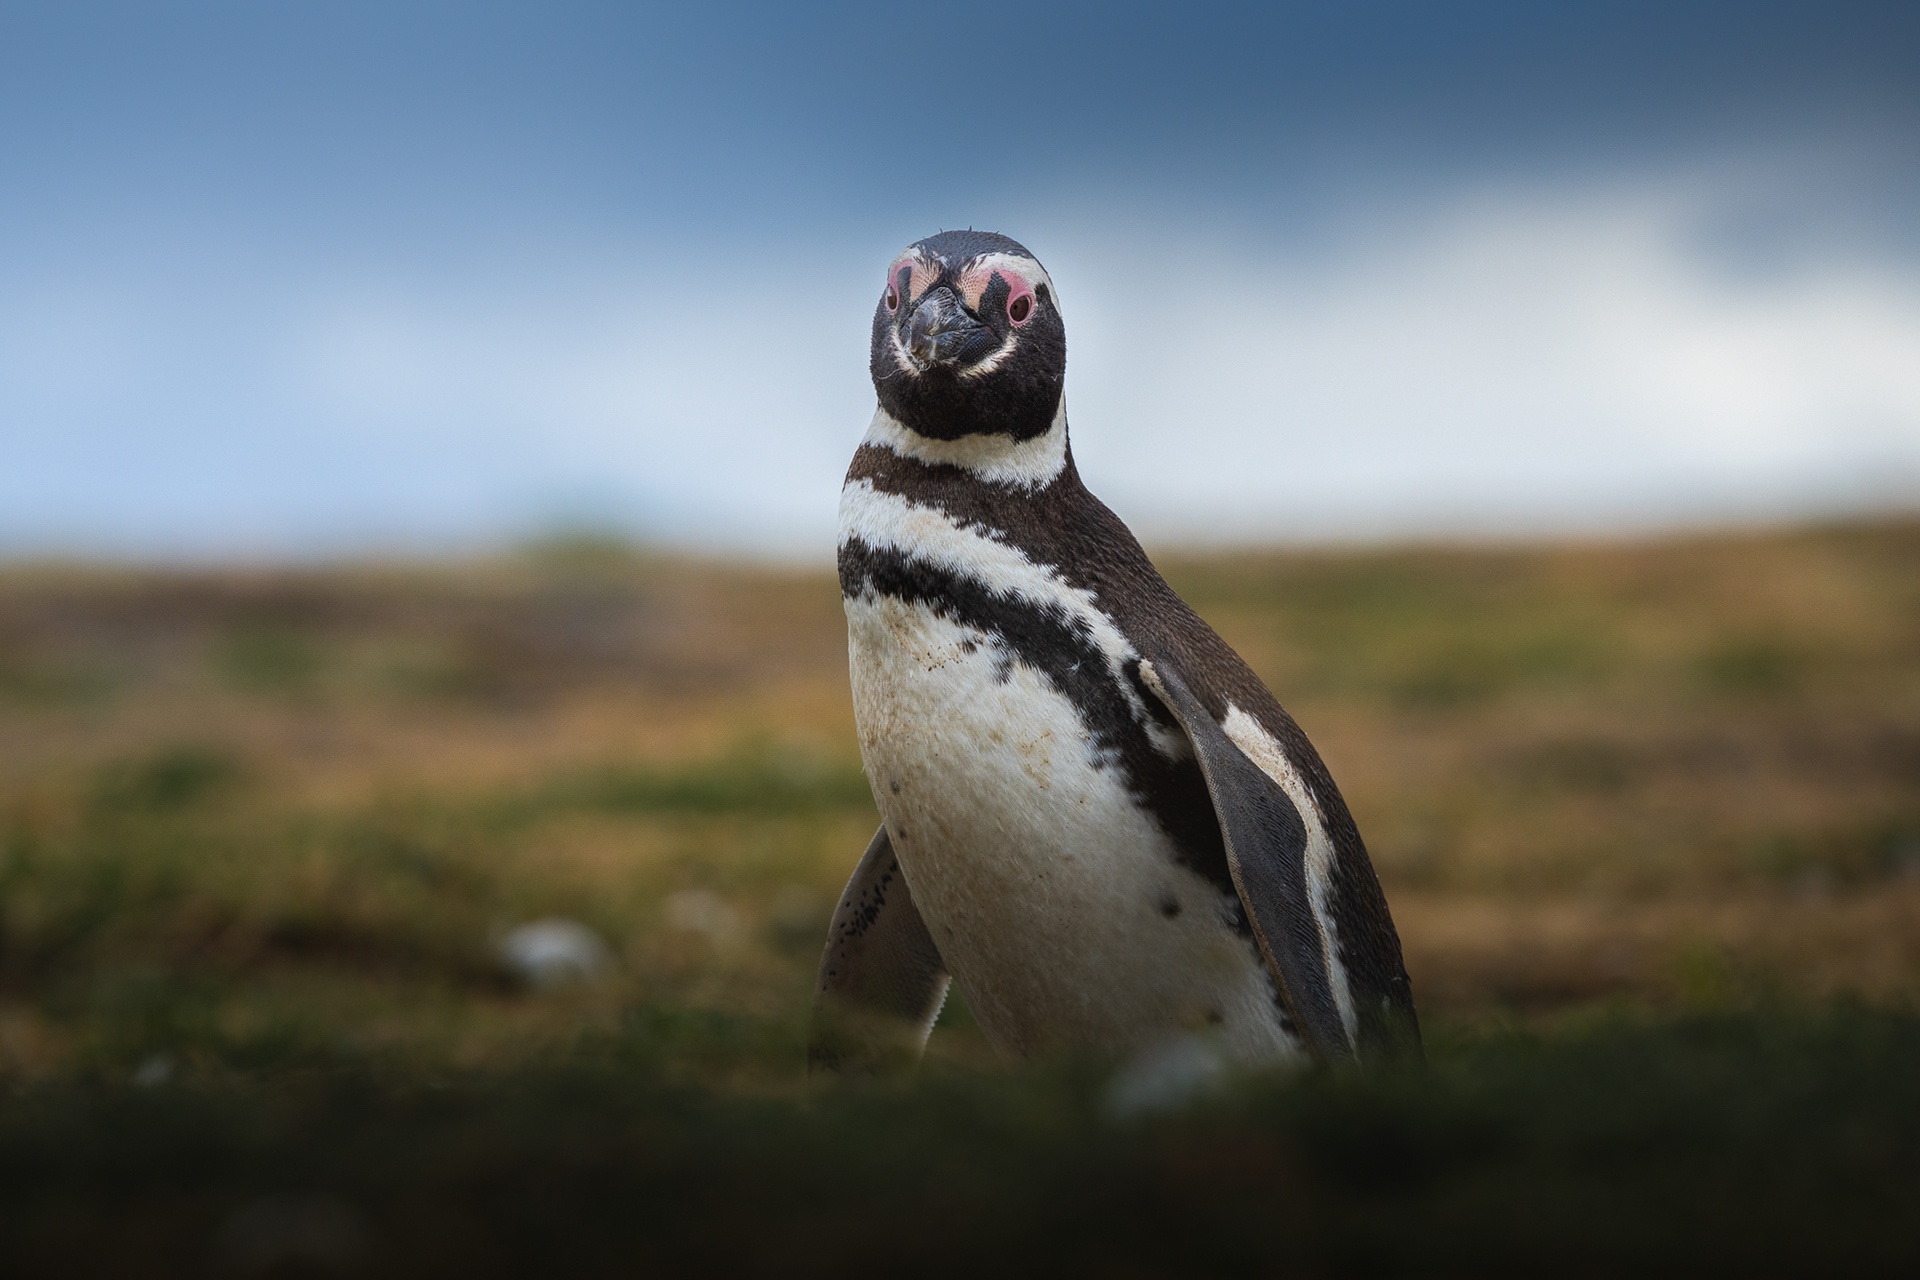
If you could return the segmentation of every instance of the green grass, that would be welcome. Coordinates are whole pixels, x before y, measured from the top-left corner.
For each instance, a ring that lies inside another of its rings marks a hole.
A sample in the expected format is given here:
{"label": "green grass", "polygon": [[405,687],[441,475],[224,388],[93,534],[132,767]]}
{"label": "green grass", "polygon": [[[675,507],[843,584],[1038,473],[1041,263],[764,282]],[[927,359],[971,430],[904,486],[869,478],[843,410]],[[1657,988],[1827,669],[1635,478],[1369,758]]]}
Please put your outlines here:
{"label": "green grass", "polygon": [[843,1274],[850,1268],[953,1276],[1045,1268],[1065,1274],[1479,1274],[1512,1268],[1565,1276],[1690,1269],[1739,1274],[1880,1273],[1920,1263],[1911,1214],[1920,1180],[1920,1018],[1845,1009],[1821,1013],[1763,1010],[1655,1021],[1611,1018],[1541,1033],[1487,1033],[1438,1045],[1426,1073],[1363,1079],[1315,1075],[1246,1078],[1178,1113],[1124,1121],[1109,1114],[1097,1064],[1062,1064],[1007,1076],[934,1068],[908,1086],[838,1086],[800,1097],[707,1088],[684,1069],[800,1061],[796,1029],[734,1018],[632,1013],[616,1029],[514,1070],[436,1071],[302,1047],[208,1058],[163,1080],[103,1066],[14,1094],[0,1109],[0,1213],[14,1262],[48,1273],[202,1274],[209,1265],[282,1274],[507,1275]]}

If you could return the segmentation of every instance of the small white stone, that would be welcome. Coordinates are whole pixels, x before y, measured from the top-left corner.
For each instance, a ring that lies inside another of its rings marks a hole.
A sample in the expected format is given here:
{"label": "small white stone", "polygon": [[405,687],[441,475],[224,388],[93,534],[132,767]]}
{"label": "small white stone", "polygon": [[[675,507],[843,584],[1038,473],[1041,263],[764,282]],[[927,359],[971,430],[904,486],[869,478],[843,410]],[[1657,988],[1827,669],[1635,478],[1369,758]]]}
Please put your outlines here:
{"label": "small white stone", "polygon": [[551,987],[595,979],[611,966],[611,955],[605,943],[589,927],[572,920],[549,918],[522,925],[506,933],[497,944],[498,955],[507,968],[523,981],[537,987]]}
{"label": "small white stone", "polygon": [[665,901],[665,912],[668,925],[675,930],[700,934],[717,941],[732,937],[740,931],[741,921],[738,911],[720,895],[706,889],[687,889],[670,894]]}
{"label": "small white stone", "polygon": [[1224,1084],[1230,1065],[1216,1037],[1190,1034],[1139,1053],[1116,1070],[1102,1097],[1105,1111],[1113,1118],[1127,1119],[1175,1110],[1219,1089]]}

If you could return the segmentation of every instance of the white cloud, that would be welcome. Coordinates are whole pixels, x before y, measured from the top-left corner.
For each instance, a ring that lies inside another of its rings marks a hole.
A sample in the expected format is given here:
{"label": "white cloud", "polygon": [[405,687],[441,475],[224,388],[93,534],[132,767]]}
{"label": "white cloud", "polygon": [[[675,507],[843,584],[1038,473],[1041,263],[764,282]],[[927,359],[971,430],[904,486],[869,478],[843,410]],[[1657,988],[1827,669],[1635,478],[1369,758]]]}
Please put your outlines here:
{"label": "white cloud", "polygon": [[565,506],[581,497],[601,508],[622,492],[646,495],[648,531],[681,540],[815,557],[831,553],[831,515],[846,458],[870,414],[871,392],[865,375],[864,290],[849,279],[834,297],[804,309],[760,275],[721,266],[711,271],[614,284],[602,293],[557,295],[535,288],[482,308],[444,306],[430,297],[331,302],[309,326],[301,362],[307,395],[346,422],[421,436],[454,451],[485,441],[523,458],[502,518],[566,518]]}
{"label": "white cloud", "polygon": [[[1094,488],[1150,533],[1198,538],[1484,529],[1544,530],[1799,512],[1920,495],[1920,265],[1906,258],[1810,252],[1771,273],[1735,272],[1702,250],[1702,236],[1754,199],[1750,177],[1722,175],[1510,186],[1367,215],[1330,248],[1260,245],[1157,235],[1051,234],[1073,344],[1069,388],[1078,457]],[[164,286],[22,290],[0,319],[11,352],[0,366],[0,437],[14,463],[0,479],[0,537],[215,546],[235,529],[268,547],[498,538],[585,506],[678,541],[825,557],[839,477],[870,411],[865,332],[885,253],[825,250],[806,263],[765,263],[716,244],[669,263],[560,273],[530,267],[457,285],[391,273],[348,288],[337,274],[273,285],[200,279],[173,298]]]}
{"label": "white cloud", "polygon": [[1920,477],[1920,273],[1912,263],[1811,260],[1763,278],[1718,269],[1699,249],[1700,233],[1743,194],[1704,183],[1485,192],[1373,225],[1333,252],[1294,261],[1229,252],[1180,266],[1142,325],[1136,280],[1095,281],[1096,331],[1076,343],[1073,407],[1082,466],[1161,529],[1191,535],[1587,525],[1621,521],[1676,521],[1885,498],[1889,468]]}

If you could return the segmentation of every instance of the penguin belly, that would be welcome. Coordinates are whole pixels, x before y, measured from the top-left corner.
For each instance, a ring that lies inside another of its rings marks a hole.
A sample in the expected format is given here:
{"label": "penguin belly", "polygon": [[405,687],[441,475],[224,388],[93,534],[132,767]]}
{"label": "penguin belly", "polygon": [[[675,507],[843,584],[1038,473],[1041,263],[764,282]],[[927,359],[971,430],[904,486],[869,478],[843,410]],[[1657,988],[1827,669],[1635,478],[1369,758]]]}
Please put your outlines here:
{"label": "penguin belly", "polygon": [[927,602],[868,592],[847,598],[852,690],[863,761],[885,824],[921,914],[972,1014],[997,1052],[1014,1059],[1057,1051],[1128,1054],[1188,1033],[1211,1032],[1234,1057],[1253,1059],[1298,1053],[1297,1041],[1282,1025],[1275,989],[1253,940],[1241,927],[1238,899],[1180,862],[1173,842],[1111,763],[1102,763],[1075,704],[995,633],[954,621]]}

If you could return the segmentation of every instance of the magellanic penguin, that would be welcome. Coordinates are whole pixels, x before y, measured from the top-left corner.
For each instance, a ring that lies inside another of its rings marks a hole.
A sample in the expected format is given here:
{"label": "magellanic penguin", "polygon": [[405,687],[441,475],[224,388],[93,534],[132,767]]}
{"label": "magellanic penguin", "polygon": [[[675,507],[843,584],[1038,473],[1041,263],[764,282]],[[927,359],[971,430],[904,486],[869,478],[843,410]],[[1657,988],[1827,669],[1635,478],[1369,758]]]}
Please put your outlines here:
{"label": "magellanic penguin", "polygon": [[1011,1060],[1054,1052],[1125,1056],[1200,1032],[1242,1062],[1303,1055],[1331,1063],[1420,1054],[1416,1015],[1395,926],[1352,817],[1314,747],[1247,665],[1163,580],[1126,526],[1081,483],[1070,449],[1063,391],[1067,348],[1057,292],[1042,265],[1020,244],[996,233],[944,232],[914,244],[890,264],[873,320],[870,367],[879,405],[841,491],[838,567],[849,631],[851,684],[862,758],[883,822],[853,874],[833,919],[819,975],[810,1061],[818,1069],[918,1055],[953,981],[994,1049]]}

